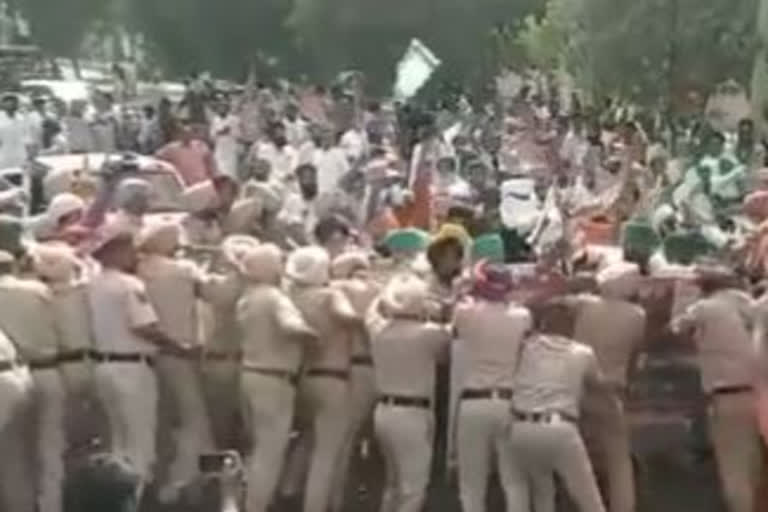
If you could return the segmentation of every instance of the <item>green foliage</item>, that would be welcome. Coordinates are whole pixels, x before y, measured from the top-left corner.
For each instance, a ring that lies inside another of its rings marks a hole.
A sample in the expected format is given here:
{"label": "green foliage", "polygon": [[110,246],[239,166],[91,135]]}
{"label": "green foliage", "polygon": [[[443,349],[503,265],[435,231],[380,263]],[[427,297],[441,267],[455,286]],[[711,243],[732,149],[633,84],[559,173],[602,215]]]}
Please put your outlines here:
{"label": "green foliage", "polygon": [[662,98],[678,99],[693,90],[705,93],[714,85],[728,78],[734,78],[743,84],[747,83],[756,46],[754,41],[756,0],[730,0],[726,2],[711,0],[548,0],[545,18],[528,20],[520,38],[531,62],[541,65],[549,64],[561,57],[582,88],[594,94],[615,94],[647,104],[658,102]]}
{"label": "green foliage", "polygon": [[109,10],[110,2],[106,0],[19,0],[17,4],[22,13],[29,22],[32,36],[44,50],[52,54],[72,57],[77,55],[86,32],[92,26],[94,22],[102,18]]}

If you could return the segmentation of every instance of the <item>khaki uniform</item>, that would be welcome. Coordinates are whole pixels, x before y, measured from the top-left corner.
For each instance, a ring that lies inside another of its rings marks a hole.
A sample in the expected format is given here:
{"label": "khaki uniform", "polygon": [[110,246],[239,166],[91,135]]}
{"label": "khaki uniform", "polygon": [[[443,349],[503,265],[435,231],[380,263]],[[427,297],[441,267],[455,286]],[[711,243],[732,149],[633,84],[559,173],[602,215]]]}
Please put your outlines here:
{"label": "khaki uniform", "polygon": [[607,484],[607,500],[610,512],[635,512],[635,494],[633,469],[631,455],[629,427],[624,412],[624,395],[627,384],[628,369],[632,355],[644,339],[646,316],[643,309],[625,301],[609,299],[591,295],[581,295],[573,298],[576,307],[575,318],[574,339],[592,347],[609,386],[613,389],[612,393],[587,393],[583,405],[582,432],[598,473],[605,476]]}
{"label": "khaki uniform", "polygon": [[351,319],[359,318],[343,292],[327,287],[298,288],[292,295],[294,302],[311,328],[318,332],[319,348],[308,353],[305,363],[306,373],[302,376],[299,386],[300,401],[308,405],[312,426],[312,453],[304,496],[304,512],[325,512],[330,503],[335,469],[340,460],[346,439],[350,404],[349,372],[352,347],[352,329],[349,325]]}
{"label": "khaki uniform", "polygon": [[421,510],[425,501],[433,452],[434,426],[434,414],[432,408],[435,385],[435,370],[438,360],[446,354],[450,339],[450,333],[441,326],[408,319],[385,319],[377,311],[377,306],[373,306],[367,319],[370,335],[376,380],[380,401],[374,412],[374,425],[376,436],[385,459],[386,467],[386,481],[380,512],[417,512]]}
{"label": "khaki uniform", "polygon": [[300,313],[291,301],[279,288],[265,284],[254,284],[247,287],[238,304],[238,319],[243,335],[244,369],[242,377],[242,388],[248,411],[248,422],[255,445],[248,462],[248,490],[247,509],[252,512],[266,512],[275,493],[289,443],[293,421],[296,396],[296,382],[305,352],[301,336],[311,331]]}
{"label": "khaki uniform", "polygon": [[150,302],[144,285],[138,278],[113,269],[106,269],[92,278],[88,285],[88,295],[95,346],[100,355],[94,370],[97,388],[109,423],[112,449],[130,458],[136,469],[145,480],[151,480],[156,456],[155,436],[156,432],[158,394],[156,376],[151,364],[155,351],[154,347],[135,334],[135,329],[155,324],[158,320],[156,313]]}
{"label": "khaki uniform", "polygon": [[99,430],[93,426],[93,420],[99,408],[99,400],[94,380],[93,365],[89,357],[94,348],[86,282],[69,280],[65,282],[52,282],[48,284],[52,297],[52,307],[53,315],[60,337],[61,352],[63,359],[59,367],[65,383],[67,397],[66,420],[69,446],[81,446],[91,442],[91,436],[98,434]]}
{"label": "khaki uniform", "polygon": [[457,445],[458,449],[460,491],[463,508],[466,512],[483,512],[486,508],[486,492],[493,459],[497,462],[502,485],[509,501],[514,490],[509,445],[509,434],[510,422],[509,410],[520,346],[532,326],[531,314],[525,308],[504,303],[496,303],[478,299],[470,299],[456,306],[454,324],[458,341],[461,345],[464,362],[463,383],[458,413]]}
{"label": "khaki uniform", "polygon": [[[30,364],[33,378],[33,402],[35,419],[37,427],[35,439],[36,467],[37,505],[41,512],[55,512],[61,510],[61,487],[64,474],[63,456],[66,445],[64,422],[64,410],[66,397],[64,383],[58,368],[58,360],[60,339],[57,333],[51,306],[51,296],[47,288],[39,281],[20,279],[10,276],[3,276],[0,280],[0,327],[16,345],[22,358]],[[22,468],[25,461],[19,461]]]}
{"label": "khaki uniform", "polygon": [[761,467],[761,443],[755,411],[755,399],[753,385],[757,370],[757,359],[750,332],[753,311],[751,300],[746,294],[735,290],[724,290],[695,302],[687,311],[674,319],[672,323],[673,330],[682,331],[693,328],[703,389],[710,395],[709,420],[709,431],[716,455],[723,492],[728,507],[731,512],[754,512],[755,494],[759,482]]}
{"label": "khaki uniform", "polygon": [[577,426],[580,402],[584,393],[585,384],[602,382],[602,376],[593,350],[589,347],[562,337],[550,335],[537,335],[524,342],[519,363],[512,406],[514,422],[511,433],[514,468],[515,489],[512,502],[508,504],[508,510],[528,510],[532,506],[538,512],[554,512],[555,494],[553,475],[558,475],[581,512],[604,512],[605,508],[600,496],[587,452]]}
{"label": "khaki uniform", "polygon": [[0,363],[10,366],[0,372],[0,430],[0,445],[3,455],[0,465],[0,508],[9,512],[26,512],[34,508],[34,491],[29,485],[31,475],[19,470],[27,467],[28,454],[24,453],[23,432],[28,428],[27,415],[23,413],[28,407],[33,387],[32,378],[27,367],[18,364],[19,353],[5,332],[0,331]]}
{"label": "khaki uniform", "polygon": [[[173,433],[174,455],[168,470],[168,483],[173,486],[190,481],[197,473],[197,461],[199,454],[212,450],[213,442],[208,413],[203,397],[201,377],[196,361],[169,354],[159,354],[156,364],[159,385],[167,391],[167,395],[172,401],[175,421],[171,421]],[[199,323],[197,301],[197,293],[205,278],[201,271],[190,261],[176,259],[157,254],[146,254],[138,267],[138,275],[144,283],[149,298],[156,313],[160,329],[176,340],[195,345],[199,344]]]}
{"label": "khaki uniform", "polygon": [[[352,354],[351,358],[349,390],[350,397],[349,404],[349,421],[346,440],[336,474],[337,478],[333,500],[333,510],[339,511],[343,508],[348,474],[351,461],[356,442],[365,423],[372,413],[376,402],[376,389],[373,362],[370,350],[370,341],[366,332],[361,330],[352,334]],[[342,291],[347,297],[358,315],[363,318],[379,291],[379,286],[369,280],[357,278],[335,280],[331,285]]]}
{"label": "khaki uniform", "polygon": [[237,303],[242,293],[244,285],[240,276],[236,272],[232,271],[227,274],[210,279],[201,295],[210,306],[212,313],[213,327],[209,338],[204,341],[206,354],[203,369],[203,389],[216,447],[220,449],[240,449],[237,428],[241,418],[241,404],[239,393],[241,335],[236,313]]}

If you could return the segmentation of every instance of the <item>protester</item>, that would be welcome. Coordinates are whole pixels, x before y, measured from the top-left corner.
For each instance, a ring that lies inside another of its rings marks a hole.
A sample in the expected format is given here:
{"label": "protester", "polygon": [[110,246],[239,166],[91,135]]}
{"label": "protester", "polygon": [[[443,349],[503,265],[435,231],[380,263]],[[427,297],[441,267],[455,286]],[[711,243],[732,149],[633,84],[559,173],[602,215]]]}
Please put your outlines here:
{"label": "protester", "polygon": [[194,136],[191,124],[183,123],[177,127],[176,140],[165,145],[157,151],[156,156],[160,159],[172,163],[187,186],[191,186],[207,180],[216,175],[218,171],[212,154],[206,143]]}

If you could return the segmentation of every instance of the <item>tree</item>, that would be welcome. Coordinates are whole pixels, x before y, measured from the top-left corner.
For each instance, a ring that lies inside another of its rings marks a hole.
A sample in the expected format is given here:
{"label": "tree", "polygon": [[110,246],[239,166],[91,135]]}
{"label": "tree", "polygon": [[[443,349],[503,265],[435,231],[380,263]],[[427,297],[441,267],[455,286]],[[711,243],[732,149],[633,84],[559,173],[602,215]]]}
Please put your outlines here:
{"label": "tree", "polygon": [[18,6],[22,14],[29,21],[32,38],[51,56],[64,56],[69,57],[76,61],[83,40],[88,30],[94,22],[102,18],[108,12],[110,5],[109,0],[18,0]]}
{"label": "tree", "polygon": [[645,104],[655,104],[662,98],[670,100],[681,97],[694,90],[705,94],[716,84],[730,77],[746,84],[755,48],[754,41],[756,0],[732,0],[728,2],[691,0],[549,0],[545,18],[529,22],[522,38],[526,43],[528,58],[533,61],[552,60],[552,53],[559,53],[582,89],[596,95],[617,95]]}

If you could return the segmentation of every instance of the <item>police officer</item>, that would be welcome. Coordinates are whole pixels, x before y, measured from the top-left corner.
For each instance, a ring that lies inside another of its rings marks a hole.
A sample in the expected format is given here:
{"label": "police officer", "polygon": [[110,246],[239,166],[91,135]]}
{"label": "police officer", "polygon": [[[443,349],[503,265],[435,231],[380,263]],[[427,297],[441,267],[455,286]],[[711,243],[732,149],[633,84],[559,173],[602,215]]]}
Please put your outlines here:
{"label": "police officer", "polygon": [[[191,261],[174,257],[180,245],[181,226],[175,221],[162,221],[144,228],[138,238],[138,247],[142,257],[139,263],[137,274],[144,284],[149,299],[156,313],[160,329],[177,339],[194,346],[200,346],[199,331],[198,299],[207,283],[207,275]],[[212,449],[213,442],[208,413],[202,393],[202,385],[196,361],[182,356],[177,352],[161,353],[157,357],[156,363],[159,385],[166,390],[176,416],[175,421],[169,421],[173,430],[174,456],[168,467],[167,484],[160,492],[161,499],[167,501],[172,499],[180,485],[190,481],[197,472],[197,456]],[[160,418],[167,421],[171,418]]]}
{"label": "police officer", "polygon": [[702,385],[709,396],[709,430],[715,453],[726,504],[731,512],[753,512],[761,468],[761,442],[754,409],[755,399],[753,384],[757,368],[756,352],[752,342],[753,305],[750,297],[736,287],[735,276],[728,269],[702,268],[698,272],[702,298],[689,307],[686,311],[672,320],[672,328],[677,333],[691,332],[697,348]]}
{"label": "police officer", "polygon": [[308,405],[312,424],[313,448],[304,498],[304,512],[325,512],[329,505],[332,491],[333,473],[344,445],[349,413],[349,372],[352,348],[352,332],[362,328],[362,321],[342,291],[330,287],[330,260],[327,251],[319,247],[312,246],[299,249],[290,255],[286,265],[286,275],[291,281],[291,297],[309,325],[318,332],[319,340],[318,349],[308,352],[305,364],[306,370],[300,381],[300,394]]}
{"label": "police officer", "polygon": [[429,288],[424,281],[412,275],[397,275],[390,281],[382,295],[370,309],[367,319],[371,342],[379,401],[374,413],[374,428],[386,465],[386,482],[381,505],[381,512],[419,512],[424,504],[428,487],[433,450],[434,422],[433,404],[437,361],[447,355],[450,333],[442,326],[424,321],[428,314]]}
{"label": "police officer", "polygon": [[[352,352],[350,372],[350,399],[349,422],[346,441],[339,464],[333,501],[333,509],[339,511],[343,507],[348,473],[354,447],[365,422],[371,415],[376,399],[375,379],[368,335],[363,329],[352,333]],[[358,315],[363,319],[371,304],[380,291],[380,286],[369,276],[370,266],[369,255],[359,250],[343,253],[333,260],[331,272],[333,279],[332,286],[341,290],[347,297]]]}
{"label": "police officer", "polygon": [[458,414],[458,446],[460,491],[463,509],[468,512],[483,512],[486,507],[486,492],[493,459],[497,461],[502,484],[508,497],[514,491],[512,478],[508,433],[510,425],[509,404],[512,397],[515,370],[521,343],[532,328],[531,315],[526,308],[507,302],[513,283],[511,273],[504,266],[481,263],[475,269],[471,296],[458,304],[454,314],[454,327],[464,360],[463,381]]}
{"label": "police officer", "polygon": [[35,273],[46,284],[51,295],[51,305],[53,318],[60,337],[59,368],[64,379],[67,395],[67,423],[70,443],[79,444],[91,442],[87,436],[96,433],[87,422],[92,421],[94,408],[98,405],[93,380],[93,374],[90,356],[94,347],[91,332],[91,321],[87,295],[86,279],[82,274],[83,262],[76,257],[73,249],[61,242],[49,242],[35,247],[32,252]]}
{"label": "police officer", "polygon": [[238,431],[241,420],[241,403],[238,395],[242,349],[240,345],[242,338],[236,314],[237,302],[241,296],[244,288],[244,282],[238,269],[240,260],[247,250],[256,246],[258,242],[251,237],[234,235],[224,240],[221,249],[224,263],[218,275],[212,276],[207,285],[203,297],[210,307],[212,323],[210,330],[205,333],[203,361],[203,385],[206,402],[210,417],[215,444],[220,449],[240,449],[241,439]]}
{"label": "police officer", "polygon": [[238,303],[237,312],[243,338],[242,344],[244,355],[243,372],[241,384],[248,411],[249,427],[255,444],[248,463],[248,489],[247,510],[254,512],[265,512],[275,492],[291,434],[298,376],[305,353],[314,347],[316,336],[294,304],[279,287],[282,270],[282,250],[271,244],[264,244],[248,251],[243,258],[241,267],[247,286]]}
{"label": "police officer", "polygon": [[157,315],[150,301],[143,283],[134,275],[137,259],[133,236],[119,225],[107,224],[102,229],[99,243],[94,247],[93,257],[101,264],[102,270],[91,278],[88,287],[88,294],[96,352],[94,356],[96,383],[109,424],[113,450],[125,454],[130,458],[145,482],[151,480],[155,457],[155,436],[157,420],[157,386],[153,365],[157,348],[177,353],[181,356],[195,353],[195,348],[176,340],[160,329]]}
{"label": "police officer", "polygon": [[[29,427],[27,411],[32,397],[33,381],[28,368],[21,359],[19,351],[6,333],[0,330],[0,408],[0,428],[4,434],[0,438],[0,448],[3,454],[0,473],[0,493],[2,497],[0,504],[3,510],[11,512],[24,512],[35,508],[34,491],[29,470],[29,454],[25,452],[24,433]],[[14,257],[6,251],[0,251],[0,269],[4,273],[10,272],[14,265]]]}
{"label": "police officer", "polygon": [[600,295],[584,293],[568,297],[575,317],[573,338],[593,348],[612,393],[587,393],[582,406],[582,432],[599,474],[603,474],[607,483],[607,500],[610,512],[635,512],[635,489],[630,447],[629,429],[624,412],[624,401],[630,362],[639,349],[645,335],[646,315],[644,309],[628,301],[636,297],[639,289],[640,273],[636,265],[627,263],[619,263],[603,269],[597,276]]}
{"label": "police officer", "polygon": [[539,333],[524,342],[515,379],[515,392],[512,402],[512,416],[511,443],[515,489],[509,510],[528,510],[530,501],[537,512],[553,512],[555,494],[553,475],[559,476],[572,499],[582,512],[604,512],[605,508],[596,483],[591,464],[578,428],[579,406],[587,387],[597,391],[607,389],[594,352],[591,348],[566,337],[561,320],[567,313],[567,306],[554,304],[537,312],[537,319]]}
{"label": "police officer", "polygon": [[65,448],[64,416],[65,398],[64,384],[59,368],[60,339],[54,321],[50,292],[43,283],[35,279],[23,279],[11,274],[12,267],[6,265],[0,279],[0,328],[13,340],[21,356],[28,364],[32,372],[33,382],[33,403],[36,429],[35,436],[35,449],[36,475],[34,479],[37,489],[37,507],[42,512],[56,512],[61,510],[61,486],[64,473],[63,457]]}

